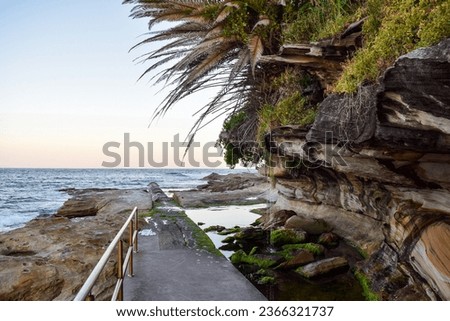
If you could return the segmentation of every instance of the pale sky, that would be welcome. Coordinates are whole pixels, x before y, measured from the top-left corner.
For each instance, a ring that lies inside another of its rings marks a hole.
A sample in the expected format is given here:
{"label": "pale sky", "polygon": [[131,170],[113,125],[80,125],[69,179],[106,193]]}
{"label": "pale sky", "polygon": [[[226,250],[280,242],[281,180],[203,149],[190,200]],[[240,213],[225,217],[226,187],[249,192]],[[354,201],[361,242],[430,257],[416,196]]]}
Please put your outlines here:
{"label": "pale sky", "polygon": [[[121,147],[110,151],[119,152],[123,161],[124,133],[129,133],[131,141],[136,141],[143,145],[147,154],[149,141],[157,149],[161,150],[163,142],[169,143],[169,152],[173,150],[170,144],[177,133],[184,139],[195,120],[192,116],[196,109],[204,104],[214,93],[207,92],[180,103],[160,121],[148,128],[152,113],[166,94],[156,94],[161,88],[150,86],[148,77],[138,82],[139,77],[148,65],[137,64],[133,60],[143,53],[150,51],[150,47],[128,52],[131,47],[138,42],[147,31],[147,21],[128,18],[132,6],[121,5],[121,0],[30,0],[12,1],[0,0],[0,167],[101,167],[103,162],[112,162],[114,159],[103,154],[103,145],[108,142],[118,142]],[[195,150],[199,152],[192,158],[196,161],[202,161],[200,151],[206,142],[213,142],[218,138],[223,117],[200,132],[196,140],[203,146]],[[137,148],[131,148],[131,166],[138,166]],[[159,152],[154,152],[154,161],[163,160]],[[169,166],[174,167],[173,157],[169,155]],[[124,167],[122,161],[118,167]]]}

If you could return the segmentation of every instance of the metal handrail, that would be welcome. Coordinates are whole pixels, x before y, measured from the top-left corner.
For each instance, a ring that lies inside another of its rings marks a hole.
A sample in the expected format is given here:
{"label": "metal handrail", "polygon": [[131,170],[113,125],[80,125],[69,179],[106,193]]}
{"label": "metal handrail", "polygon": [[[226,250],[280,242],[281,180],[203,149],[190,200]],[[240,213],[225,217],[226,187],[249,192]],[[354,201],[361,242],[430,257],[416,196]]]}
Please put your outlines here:
{"label": "metal handrail", "polygon": [[[138,209],[135,207],[126,221],[114,238],[100,259],[83,285],[73,300],[76,301],[95,300],[95,298],[91,291],[96,281],[106,265],[116,245],[118,246],[118,263],[117,278],[118,277],[111,301],[119,300],[123,300],[123,287],[124,275],[126,274],[128,267],[130,267],[128,275],[133,277],[133,252],[136,253],[138,249]],[[128,226],[129,232],[129,245],[124,261],[123,258],[123,244],[122,237]]]}

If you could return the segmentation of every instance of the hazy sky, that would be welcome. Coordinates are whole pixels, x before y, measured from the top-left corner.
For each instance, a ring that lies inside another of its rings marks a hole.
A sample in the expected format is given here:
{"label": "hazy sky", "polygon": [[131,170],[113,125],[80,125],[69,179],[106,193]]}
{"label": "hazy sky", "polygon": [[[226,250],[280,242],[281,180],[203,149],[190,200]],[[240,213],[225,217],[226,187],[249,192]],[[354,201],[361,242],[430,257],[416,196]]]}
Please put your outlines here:
{"label": "hazy sky", "polygon": [[[178,132],[182,141],[195,121],[192,115],[197,107],[202,106],[213,93],[207,93],[178,104],[165,118],[148,128],[152,113],[166,94],[156,94],[160,88],[151,87],[147,79],[136,81],[147,66],[132,61],[143,52],[150,51],[150,47],[130,52],[127,51],[142,38],[142,34],[148,31],[146,20],[132,20],[129,16],[131,6],[122,5],[120,0],[32,0],[10,1],[0,0],[0,167],[101,167],[103,161],[111,162],[115,159],[104,155],[102,149],[106,142],[119,142],[121,147],[109,150],[123,154],[124,134],[129,133],[130,139],[143,145],[148,153],[148,142],[153,143],[153,147],[160,150],[164,141],[169,142],[168,149],[172,151],[170,143]],[[216,140],[222,122],[218,120],[200,133],[196,140],[203,143]],[[137,148],[131,148],[131,166],[138,166]],[[155,161],[162,160],[161,152],[157,151],[152,154]],[[201,161],[201,155],[195,155],[194,160]],[[170,155],[169,166],[175,166]]]}

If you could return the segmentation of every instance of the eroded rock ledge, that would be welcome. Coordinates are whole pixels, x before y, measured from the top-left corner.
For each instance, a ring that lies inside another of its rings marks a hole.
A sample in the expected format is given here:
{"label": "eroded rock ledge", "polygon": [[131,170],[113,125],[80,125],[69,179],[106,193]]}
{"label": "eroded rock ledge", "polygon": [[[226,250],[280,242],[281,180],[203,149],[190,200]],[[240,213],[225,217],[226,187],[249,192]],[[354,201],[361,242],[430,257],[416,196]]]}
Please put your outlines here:
{"label": "eroded rock ledge", "polygon": [[195,189],[187,191],[178,191],[174,192],[173,197],[175,201],[185,208],[194,207],[205,207],[219,205],[225,205],[236,204],[243,205],[259,203],[263,203],[271,197],[270,185],[266,177],[250,173],[243,173],[223,175],[213,173],[203,179],[208,182]]}
{"label": "eroded rock ledge", "polygon": [[[142,190],[110,190],[93,189],[89,190],[67,190],[72,197],[67,201],[54,217],[33,219],[24,227],[15,230],[0,234],[0,264],[1,268],[0,281],[0,300],[72,300],[113,238],[135,206],[142,210],[150,209],[152,205],[152,194]],[[99,286],[95,286],[93,290],[98,300],[105,300],[110,298],[115,281],[115,258],[112,257],[100,278]]]}
{"label": "eroded rock ledge", "polygon": [[310,130],[296,127],[283,127],[274,130],[266,142],[276,167],[262,171],[277,177],[276,187],[280,195],[274,209],[294,210],[298,216],[324,219],[336,232],[367,252],[368,258],[360,267],[372,280],[372,288],[386,300],[429,299],[450,300],[450,40],[448,39],[433,47],[419,49],[399,58],[393,66],[387,70],[379,86],[365,86],[353,95],[330,95],[322,103],[318,117]]}

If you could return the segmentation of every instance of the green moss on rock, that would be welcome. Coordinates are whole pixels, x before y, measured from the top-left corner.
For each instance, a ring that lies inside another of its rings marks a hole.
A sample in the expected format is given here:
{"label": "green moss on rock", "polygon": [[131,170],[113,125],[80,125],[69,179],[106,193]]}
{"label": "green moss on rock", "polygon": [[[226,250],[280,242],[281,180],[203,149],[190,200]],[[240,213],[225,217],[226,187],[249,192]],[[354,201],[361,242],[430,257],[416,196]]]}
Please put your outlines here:
{"label": "green moss on rock", "polygon": [[304,249],[314,254],[315,255],[321,255],[323,254],[325,249],[322,245],[313,243],[304,243],[302,244],[287,244],[282,246],[282,248],[285,253],[289,253],[295,250]]}
{"label": "green moss on rock", "polygon": [[260,258],[256,256],[247,254],[242,250],[240,250],[236,252],[230,257],[230,260],[234,265],[245,264],[255,265],[262,269],[265,269],[270,267],[276,264],[276,261],[271,259],[264,258]]}
{"label": "green moss on rock", "polygon": [[262,285],[273,284],[275,283],[275,278],[271,276],[264,276],[260,278],[257,282],[257,283]]}
{"label": "green moss on rock", "polygon": [[194,223],[186,214],[183,218],[191,230],[192,231],[192,235],[194,239],[197,246],[198,247],[218,256],[222,256],[222,253],[216,248],[214,244],[205,232]]}
{"label": "green moss on rock", "polygon": [[270,243],[275,246],[279,247],[286,244],[290,244],[299,243],[303,242],[306,238],[306,237],[305,233],[293,230],[287,229],[278,229],[276,230],[272,230],[270,234]]}
{"label": "green moss on rock", "polygon": [[239,227],[236,227],[232,228],[227,228],[217,233],[219,235],[227,235],[239,232],[240,230],[241,232],[241,228]]}
{"label": "green moss on rock", "polygon": [[372,292],[371,285],[371,284],[367,277],[363,272],[359,271],[355,271],[354,273],[355,277],[359,282],[363,290],[363,296],[369,301],[376,301],[380,300],[379,295],[373,291]]}

